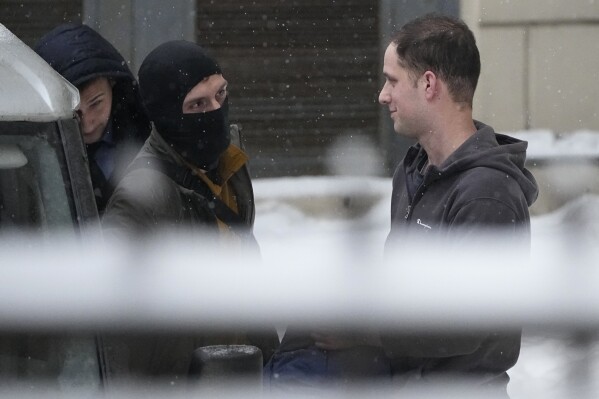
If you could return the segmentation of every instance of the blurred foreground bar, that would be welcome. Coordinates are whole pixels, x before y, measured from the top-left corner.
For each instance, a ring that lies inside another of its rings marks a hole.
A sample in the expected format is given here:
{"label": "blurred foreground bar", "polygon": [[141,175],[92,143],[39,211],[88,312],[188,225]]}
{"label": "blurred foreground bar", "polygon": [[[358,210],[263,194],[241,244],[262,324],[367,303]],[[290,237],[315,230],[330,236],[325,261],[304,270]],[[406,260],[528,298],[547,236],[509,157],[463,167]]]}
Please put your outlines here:
{"label": "blurred foreground bar", "polygon": [[410,251],[399,258],[382,256],[360,247],[350,238],[336,237],[325,243],[302,240],[299,246],[291,242],[280,253],[261,258],[255,254],[202,246],[200,240],[162,238],[128,242],[108,248],[96,243],[88,245],[57,235],[52,238],[11,238],[0,241],[0,330],[124,330],[176,328],[181,331],[205,328],[255,327],[293,324],[346,327],[375,326],[382,328],[409,330],[440,328],[447,330],[525,327],[559,330],[593,331],[599,328],[599,248],[577,241],[575,236],[546,238],[530,258],[502,244],[500,237],[489,237],[493,242],[473,245],[467,251],[446,252],[440,243],[410,243]]}

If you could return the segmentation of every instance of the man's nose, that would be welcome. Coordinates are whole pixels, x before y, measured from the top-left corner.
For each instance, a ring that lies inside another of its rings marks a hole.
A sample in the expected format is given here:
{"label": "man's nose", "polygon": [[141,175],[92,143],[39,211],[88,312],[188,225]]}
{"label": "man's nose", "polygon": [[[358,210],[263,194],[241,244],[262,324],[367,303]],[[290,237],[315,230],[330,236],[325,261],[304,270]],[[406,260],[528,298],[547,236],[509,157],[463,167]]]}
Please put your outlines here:
{"label": "man's nose", "polygon": [[211,99],[208,107],[206,111],[212,111],[220,108],[221,106],[220,102],[215,98],[214,98],[212,99]]}
{"label": "man's nose", "polygon": [[384,105],[389,103],[389,96],[384,87],[380,92],[379,95],[378,100],[380,104]]}
{"label": "man's nose", "polygon": [[80,129],[83,133],[84,132],[90,129],[91,122],[91,118],[89,114],[81,111],[80,109],[77,113],[79,117],[79,121]]}

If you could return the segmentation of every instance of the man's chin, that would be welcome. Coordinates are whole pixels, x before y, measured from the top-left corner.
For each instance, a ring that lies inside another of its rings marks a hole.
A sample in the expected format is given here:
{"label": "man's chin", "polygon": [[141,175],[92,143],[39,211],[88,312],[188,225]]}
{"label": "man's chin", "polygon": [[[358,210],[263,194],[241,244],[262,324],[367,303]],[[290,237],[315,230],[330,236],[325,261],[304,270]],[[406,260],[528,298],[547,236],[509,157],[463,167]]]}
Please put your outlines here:
{"label": "man's chin", "polygon": [[92,133],[88,134],[82,134],[83,142],[87,145],[95,143],[99,141],[101,137],[101,133],[99,136],[97,133]]}
{"label": "man's chin", "polygon": [[405,138],[410,139],[416,139],[416,136],[415,136],[413,131],[410,131],[404,127],[401,126],[397,127],[394,126],[394,130],[396,133],[398,135]]}
{"label": "man's chin", "polygon": [[398,135],[403,136],[407,136],[407,134],[406,130],[403,126],[398,124],[394,124],[394,130]]}

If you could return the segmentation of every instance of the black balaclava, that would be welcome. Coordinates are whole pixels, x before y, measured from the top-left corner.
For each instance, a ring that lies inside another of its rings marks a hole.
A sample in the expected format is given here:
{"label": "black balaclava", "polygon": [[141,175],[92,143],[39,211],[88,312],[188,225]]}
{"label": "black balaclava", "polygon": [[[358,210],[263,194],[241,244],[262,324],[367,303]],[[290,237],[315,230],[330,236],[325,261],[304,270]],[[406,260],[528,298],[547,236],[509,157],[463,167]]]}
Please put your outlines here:
{"label": "black balaclava", "polygon": [[230,135],[228,123],[228,103],[226,99],[221,108],[203,113],[183,114],[182,109],[183,100],[192,88],[204,79],[215,74],[221,74],[220,66],[197,44],[181,40],[167,42],[154,49],[144,60],[139,71],[139,82],[142,99],[151,120],[162,137],[181,155],[190,162],[204,169],[215,169],[220,156],[230,144]]}

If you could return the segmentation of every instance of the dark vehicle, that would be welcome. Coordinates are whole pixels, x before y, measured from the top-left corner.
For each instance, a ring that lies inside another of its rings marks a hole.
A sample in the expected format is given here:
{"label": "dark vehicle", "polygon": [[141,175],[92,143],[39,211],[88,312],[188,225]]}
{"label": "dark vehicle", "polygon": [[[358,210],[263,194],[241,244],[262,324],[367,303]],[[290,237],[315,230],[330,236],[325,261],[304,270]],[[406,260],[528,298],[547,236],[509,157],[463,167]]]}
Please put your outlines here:
{"label": "dark vehicle", "polygon": [[[31,49],[0,24],[0,236],[5,240],[13,240],[22,235],[33,237],[40,242],[59,233],[85,241],[87,227],[98,226],[98,217],[84,148],[75,113],[79,103],[79,94],[76,88],[59,75]],[[78,334],[62,331],[24,331],[23,327],[3,325],[0,330],[0,382],[3,387],[18,386],[30,388],[65,390],[73,388],[89,390],[98,389],[102,386],[102,364],[97,337],[90,333]]]}

